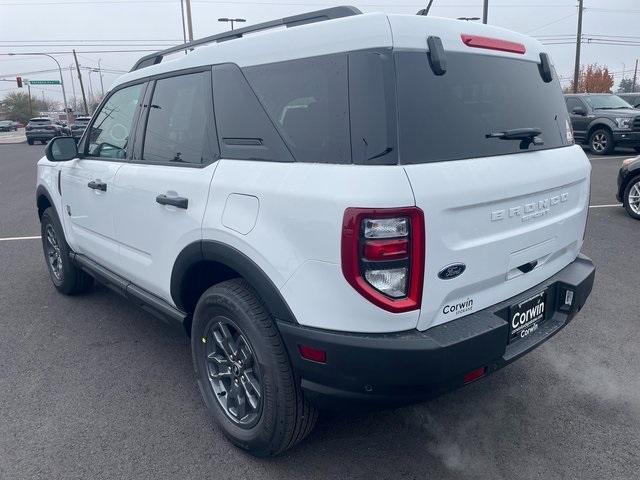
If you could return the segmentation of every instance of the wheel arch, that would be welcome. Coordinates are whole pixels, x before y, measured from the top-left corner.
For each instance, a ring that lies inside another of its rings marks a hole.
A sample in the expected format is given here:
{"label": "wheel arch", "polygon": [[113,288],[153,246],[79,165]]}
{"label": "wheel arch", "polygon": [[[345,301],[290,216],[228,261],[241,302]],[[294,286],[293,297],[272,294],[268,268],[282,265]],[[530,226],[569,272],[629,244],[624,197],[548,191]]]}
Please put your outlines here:
{"label": "wheel arch", "polygon": [[[53,201],[51,196],[47,190],[43,185],[39,185],[36,190],[36,204],[37,208],[38,218],[41,219],[42,215],[47,208],[52,207],[56,210],[55,203]],[[56,215],[58,212],[56,211]]]}
{"label": "wheel arch", "polygon": [[172,271],[170,285],[170,291],[172,299],[178,308],[190,314],[195,310],[195,306],[202,293],[212,285],[233,278],[244,278],[255,290],[273,317],[281,321],[296,323],[295,317],[276,286],[262,269],[251,259],[238,249],[223,243],[211,240],[205,240],[191,243],[183,249],[176,259]]}
{"label": "wheel arch", "polygon": [[586,141],[590,143],[591,136],[594,131],[601,128],[607,130],[611,133],[613,133],[614,127],[613,122],[609,121],[606,119],[597,119],[590,124],[587,132]]}

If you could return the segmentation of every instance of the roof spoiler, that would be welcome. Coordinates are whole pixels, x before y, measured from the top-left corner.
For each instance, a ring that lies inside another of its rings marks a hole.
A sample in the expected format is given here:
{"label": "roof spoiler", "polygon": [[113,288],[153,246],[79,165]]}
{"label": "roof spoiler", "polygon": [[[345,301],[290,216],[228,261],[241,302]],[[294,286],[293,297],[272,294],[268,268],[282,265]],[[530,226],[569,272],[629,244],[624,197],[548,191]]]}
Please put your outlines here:
{"label": "roof spoiler", "polygon": [[362,12],[355,7],[349,6],[338,6],[283,18],[245,27],[240,29],[233,30],[178,45],[140,58],[132,68],[131,71],[138,70],[150,66],[161,63],[164,56],[184,50],[211,43],[216,43],[241,38],[246,34],[283,26],[289,28],[319,22],[361,14]]}

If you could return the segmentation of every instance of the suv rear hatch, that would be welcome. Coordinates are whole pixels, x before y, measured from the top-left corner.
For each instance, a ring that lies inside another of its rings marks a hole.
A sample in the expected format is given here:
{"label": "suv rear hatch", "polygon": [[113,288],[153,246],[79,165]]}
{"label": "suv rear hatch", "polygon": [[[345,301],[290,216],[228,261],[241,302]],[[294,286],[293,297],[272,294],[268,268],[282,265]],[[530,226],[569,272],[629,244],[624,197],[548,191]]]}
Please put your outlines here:
{"label": "suv rear hatch", "polygon": [[[590,165],[583,151],[573,143],[565,102],[555,72],[551,81],[545,82],[541,73],[539,43],[503,30],[441,20],[390,17],[392,29],[404,33],[393,37],[402,45],[394,45],[397,76],[399,151],[418,206],[424,211],[426,227],[426,261],[422,303],[418,326],[421,330],[473,313],[507,299],[535,286],[556,273],[576,258],[580,250],[588,211]],[[426,52],[427,35],[441,38],[446,59],[446,73],[438,75]],[[525,52],[497,50],[502,44],[495,39],[520,44]],[[462,41],[481,34],[492,39],[479,39],[491,49],[471,47],[475,42]],[[515,129],[530,129],[514,138],[504,134]],[[452,271],[459,276],[447,275],[446,266],[457,265]]]}

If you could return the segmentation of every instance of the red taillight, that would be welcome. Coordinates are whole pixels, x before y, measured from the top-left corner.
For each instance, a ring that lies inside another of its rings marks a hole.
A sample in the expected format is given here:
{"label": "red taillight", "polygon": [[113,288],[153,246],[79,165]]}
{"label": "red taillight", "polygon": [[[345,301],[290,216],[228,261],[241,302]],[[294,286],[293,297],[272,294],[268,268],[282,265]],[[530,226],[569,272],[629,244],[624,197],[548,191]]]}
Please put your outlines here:
{"label": "red taillight", "polygon": [[364,244],[364,255],[365,259],[374,261],[400,259],[408,257],[409,240],[406,237],[401,239],[373,240],[367,240]]}
{"label": "red taillight", "polygon": [[416,207],[405,207],[401,208],[346,208],[343,220],[341,253],[343,274],[348,282],[362,295],[376,305],[390,312],[397,313],[419,309],[422,295],[425,255],[425,228],[423,211]]}
{"label": "red taillight", "polygon": [[304,345],[298,345],[299,351],[302,358],[312,361],[320,363],[326,363],[326,351]]}
{"label": "red taillight", "polygon": [[512,53],[523,54],[527,51],[524,45],[519,43],[493,38],[474,35],[462,34],[461,38],[464,44],[470,47],[487,49],[491,50],[504,51]]}
{"label": "red taillight", "polygon": [[475,369],[467,373],[463,376],[463,380],[464,384],[470,383],[476,380],[485,376],[486,372],[486,367],[481,367],[476,369]]}

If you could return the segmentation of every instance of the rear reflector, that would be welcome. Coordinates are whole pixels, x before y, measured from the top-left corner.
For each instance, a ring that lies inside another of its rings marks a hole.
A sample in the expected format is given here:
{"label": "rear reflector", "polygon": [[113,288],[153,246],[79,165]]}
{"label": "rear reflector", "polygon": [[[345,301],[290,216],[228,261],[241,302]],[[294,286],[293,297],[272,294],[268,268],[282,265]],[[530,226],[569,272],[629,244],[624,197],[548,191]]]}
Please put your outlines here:
{"label": "rear reflector", "polygon": [[320,363],[326,363],[326,351],[318,349],[304,345],[299,345],[298,347],[302,358],[312,361]]}
{"label": "rear reflector", "polygon": [[473,370],[469,372],[464,375],[463,380],[464,384],[470,383],[486,375],[486,367],[480,367],[480,368]]}
{"label": "rear reflector", "polygon": [[461,38],[464,44],[473,48],[480,48],[492,50],[503,51],[520,54],[524,54],[526,51],[525,45],[519,43],[493,38],[474,35],[462,34]]}

